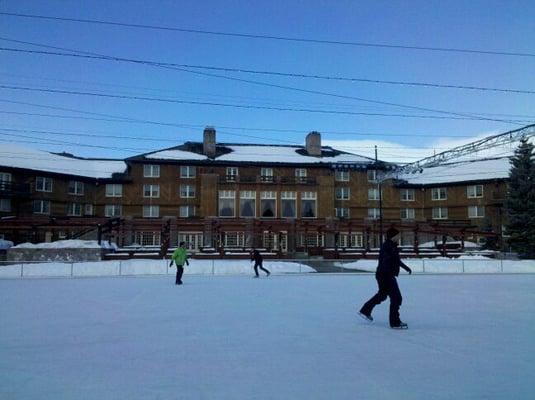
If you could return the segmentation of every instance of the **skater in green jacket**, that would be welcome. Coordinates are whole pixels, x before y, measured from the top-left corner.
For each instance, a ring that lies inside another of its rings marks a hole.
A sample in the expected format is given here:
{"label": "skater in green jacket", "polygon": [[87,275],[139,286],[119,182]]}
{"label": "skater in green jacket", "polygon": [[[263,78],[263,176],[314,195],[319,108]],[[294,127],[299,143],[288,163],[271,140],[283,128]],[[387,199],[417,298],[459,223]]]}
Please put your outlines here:
{"label": "skater in green jacket", "polygon": [[171,267],[174,261],[177,268],[176,278],[175,285],[182,285],[182,277],[184,270],[183,268],[184,264],[189,265],[189,263],[187,255],[187,251],[185,247],[185,242],[180,242],[179,247],[173,252],[169,266]]}

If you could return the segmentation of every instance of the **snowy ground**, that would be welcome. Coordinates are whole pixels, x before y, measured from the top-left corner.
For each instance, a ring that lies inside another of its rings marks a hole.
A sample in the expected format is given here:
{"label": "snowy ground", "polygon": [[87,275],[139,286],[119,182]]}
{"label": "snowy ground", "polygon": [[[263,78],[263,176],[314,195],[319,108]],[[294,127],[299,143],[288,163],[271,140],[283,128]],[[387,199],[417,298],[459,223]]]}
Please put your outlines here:
{"label": "snowy ground", "polygon": [[373,312],[376,320],[371,326],[356,316],[356,307],[375,292],[373,275],[309,274],[305,275],[282,275],[252,280],[251,276],[186,276],[184,286],[174,286],[172,276],[65,279],[0,279],[0,399],[377,399],[532,399],[535,388],[535,345],[535,275],[403,275],[399,280],[404,297],[402,319],[409,323],[409,331],[395,331],[387,327],[387,304],[382,304]]}

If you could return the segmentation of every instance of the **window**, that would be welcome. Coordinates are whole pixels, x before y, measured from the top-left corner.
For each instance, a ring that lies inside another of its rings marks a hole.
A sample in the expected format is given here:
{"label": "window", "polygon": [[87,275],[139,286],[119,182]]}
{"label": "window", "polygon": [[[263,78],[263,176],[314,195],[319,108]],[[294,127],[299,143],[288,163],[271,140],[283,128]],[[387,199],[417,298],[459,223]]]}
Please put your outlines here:
{"label": "window", "polygon": [[377,178],[377,171],[375,170],[368,170],[367,172],[367,176],[368,182],[376,182]]}
{"label": "window", "polygon": [[195,178],[196,176],[196,167],[194,166],[181,166],[180,169],[180,177],[183,178]]}
{"label": "window", "polygon": [[50,214],[50,201],[46,200],[34,200],[33,203],[33,213],[38,214]]}
{"label": "window", "polygon": [[240,191],[240,217],[245,218],[252,217],[256,217],[256,191]]}
{"label": "window", "polygon": [[122,197],[122,184],[106,184],[106,192],[105,196],[108,197]]}
{"label": "window", "polygon": [[433,207],[432,210],[432,219],[447,219],[448,217],[448,209],[445,207]]}
{"label": "window", "polygon": [[120,217],[122,214],[122,206],[120,205],[112,204],[109,204],[105,205],[105,217]]}
{"label": "window", "polygon": [[415,210],[412,208],[402,208],[400,211],[400,215],[401,219],[405,219],[414,220],[415,218]]}
{"label": "window", "polygon": [[349,181],[349,171],[345,170],[336,170],[335,173],[335,179],[336,181],[347,182]]}
{"label": "window", "polygon": [[158,218],[159,216],[159,206],[157,205],[144,205],[143,208],[143,217],[146,218]]}
{"label": "window", "polygon": [[9,173],[0,172],[0,191],[2,190],[6,190],[9,188],[12,177],[13,176]]}
{"label": "window", "polygon": [[349,208],[335,208],[335,213],[336,217],[341,218],[349,218]]}
{"label": "window", "polygon": [[148,198],[159,198],[159,185],[155,184],[146,184],[144,185],[143,186],[143,197]]}
{"label": "window", "polygon": [[471,218],[482,218],[486,215],[485,214],[484,206],[468,206],[468,217]]}
{"label": "window", "polygon": [[260,202],[261,213],[261,218],[276,218],[276,192],[270,191],[264,191],[260,193],[261,203]]}
{"label": "window", "polygon": [[279,237],[277,233],[269,231],[264,231],[262,235],[262,246],[270,251],[277,250],[278,248],[278,241]]}
{"label": "window", "polygon": [[300,237],[300,245],[303,247],[323,247],[324,245],[324,238],[323,234],[313,233],[308,233],[305,235],[306,234],[302,234],[298,237]]}
{"label": "window", "polygon": [[369,188],[368,191],[368,200],[379,200],[379,189],[375,188]]}
{"label": "window", "polygon": [[177,245],[181,242],[185,242],[185,248],[192,251],[196,251],[203,247],[203,232],[182,232],[178,234],[178,240]]}
{"label": "window", "polygon": [[296,218],[296,192],[281,192],[281,218]]}
{"label": "window", "polygon": [[194,198],[195,196],[195,186],[191,185],[180,185],[180,197],[183,198]]}
{"label": "window", "polygon": [[160,236],[160,232],[136,232],[135,237],[135,242],[140,245],[143,246],[160,246],[160,242],[161,238]]}
{"label": "window", "polygon": [[82,214],[82,204],[78,203],[69,203],[67,206],[67,215],[70,216],[81,216]]}
{"label": "window", "polygon": [[245,237],[244,232],[225,232],[224,235],[224,247],[244,247],[245,239]]}
{"label": "window", "polygon": [[219,191],[219,217],[235,217],[235,191]]}
{"label": "window", "polygon": [[335,196],[336,200],[349,200],[350,198],[350,188],[346,187],[337,187],[335,190]]}
{"label": "window", "polygon": [[145,164],[147,165],[143,165],[143,169],[144,175],[142,176],[149,178],[156,178],[160,177],[160,167],[159,165]]}
{"label": "window", "polygon": [[261,181],[264,182],[273,182],[273,169],[271,168],[261,168]]}
{"label": "window", "polygon": [[11,199],[0,199],[0,212],[11,212]]}
{"label": "window", "polygon": [[238,168],[236,167],[227,167],[226,170],[226,180],[229,182],[234,182],[237,180],[238,172]]}
{"label": "window", "polygon": [[351,247],[363,247],[363,234],[361,233],[355,233],[350,235]]}
{"label": "window", "polygon": [[483,197],[483,185],[474,185],[470,186],[467,186],[467,198],[479,198]]}
{"label": "window", "polygon": [[401,201],[414,201],[415,199],[415,193],[414,189],[401,189],[400,192],[400,197]]}
{"label": "window", "polygon": [[191,205],[187,205],[183,206],[180,206],[179,209],[179,215],[181,218],[185,218],[194,217],[195,215],[195,206]]}
{"label": "window", "polygon": [[350,234],[346,232],[343,232],[338,234],[338,247],[344,247],[342,248],[351,247],[363,247],[363,237],[362,233],[354,233]]}
{"label": "window", "polygon": [[447,198],[447,189],[445,188],[433,188],[432,191],[432,200],[446,200]]}
{"label": "window", "polygon": [[0,172],[0,182],[11,182],[12,178],[12,177],[11,173],[8,173]]}
{"label": "window", "polygon": [[84,209],[84,215],[91,216],[93,215],[93,205],[91,204],[85,204]]}
{"label": "window", "polygon": [[83,195],[84,193],[84,183],[79,181],[69,181],[68,186],[68,194],[75,195]]}
{"label": "window", "polygon": [[316,192],[301,192],[301,218],[316,218],[317,214],[316,207],[316,199],[317,195]]}
{"label": "window", "polygon": [[51,178],[43,177],[37,177],[36,180],[36,185],[35,190],[37,191],[48,192],[52,192],[52,180]]}
{"label": "window", "polygon": [[378,208],[368,208],[368,218],[371,219],[379,219],[380,217],[380,209]]}
{"label": "window", "polygon": [[307,180],[307,170],[302,168],[297,168],[296,170],[295,168],[295,173],[296,181],[299,182],[306,182]]}

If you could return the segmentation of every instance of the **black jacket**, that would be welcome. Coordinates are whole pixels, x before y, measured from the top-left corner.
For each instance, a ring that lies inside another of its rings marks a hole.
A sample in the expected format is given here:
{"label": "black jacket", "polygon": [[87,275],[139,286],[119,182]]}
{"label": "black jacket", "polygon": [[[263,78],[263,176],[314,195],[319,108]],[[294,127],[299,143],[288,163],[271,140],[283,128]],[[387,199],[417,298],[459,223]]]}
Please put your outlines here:
{"label": "black jacket", "polygon": [[388,276],[399,276],[400,266],[408,272],[410,271],[410,268],[405,265],[400,259],[399,252],[397,245],[393,240],[387,239],[382,245],[380,251],[379,257],[379,261],[376,273],[377,275]]}
{"label": "black jacket", "polygon": [[262,263],[263,259],[261,255],[258,250],[254,250],[251,255],[251,261],[255,260],[255,263]]}

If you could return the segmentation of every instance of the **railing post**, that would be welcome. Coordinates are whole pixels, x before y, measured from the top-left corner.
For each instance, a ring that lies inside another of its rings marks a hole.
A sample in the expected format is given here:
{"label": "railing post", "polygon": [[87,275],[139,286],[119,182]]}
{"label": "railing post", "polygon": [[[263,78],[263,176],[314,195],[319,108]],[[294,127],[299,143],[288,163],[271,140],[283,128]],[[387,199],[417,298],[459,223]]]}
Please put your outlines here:
{"label": "railing post", "polygon": [[119,260],[119,276],[123,275],[122,274],[122,260]]}
{"label": "railing post", "polygon": [[425,273],[425,259],[422,259],[422,272]]}
{"label": "railing post", "polygon": [[72,261],[71,263],[71,268],[70,275],[72,279],[73,277],[73,267],[74,263]]}
{"label": "railing post", "polygon": [[21,278],[25,277],[24,276],[24,272],[23,274],[24,270],[24,263],[21,263]]}
{"label": "railing post", "polygon": [[502,274],[503,272],[503,259],[500,259],[500,268]]}
{"label": "railing post", "polygon": [[465,273],[465,260],[463,259],[461,259],[462,263],[462,272]]}
{"label": "railing post", "polygon": [[212,275],[215,275],[215,260],[213,259],[211,260],[212,268]]}

